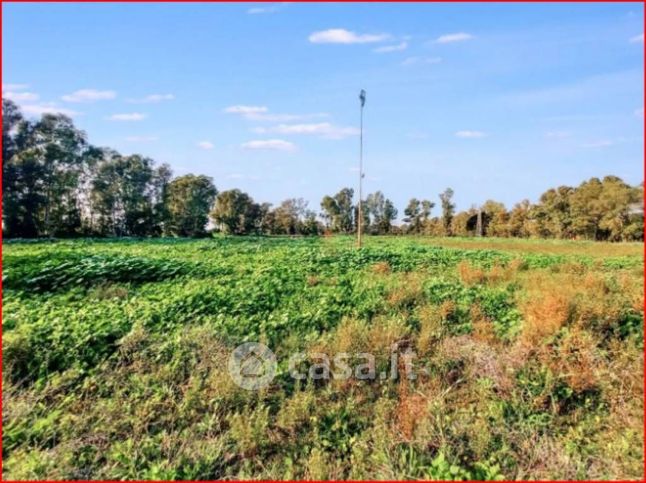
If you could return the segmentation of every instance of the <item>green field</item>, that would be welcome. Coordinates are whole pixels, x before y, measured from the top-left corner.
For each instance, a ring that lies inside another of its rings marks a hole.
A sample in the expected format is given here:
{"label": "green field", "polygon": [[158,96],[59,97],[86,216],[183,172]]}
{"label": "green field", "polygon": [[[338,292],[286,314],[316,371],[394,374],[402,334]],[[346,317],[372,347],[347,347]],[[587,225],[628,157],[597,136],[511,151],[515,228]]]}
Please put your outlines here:
{"label": "green field", "polygon": [[[643,245],[530,240],[369,237],[360,252],[349,237],[311,238],[220,238],[206,239],[28,241],[3,243],[3,471],[6,479],[639,479],[643,478]],[[378,370],[389,368],[392,344],[415,353],[415,366],[425,368],[411,381],[398,364],[395,379],[294,380],[286,363],[291,354],[372,353]],[[234,347],[246,341],[261,341],[272,349],[278,361],[276,376],[266,388],[251,392],[234,384],[226,365]]]}

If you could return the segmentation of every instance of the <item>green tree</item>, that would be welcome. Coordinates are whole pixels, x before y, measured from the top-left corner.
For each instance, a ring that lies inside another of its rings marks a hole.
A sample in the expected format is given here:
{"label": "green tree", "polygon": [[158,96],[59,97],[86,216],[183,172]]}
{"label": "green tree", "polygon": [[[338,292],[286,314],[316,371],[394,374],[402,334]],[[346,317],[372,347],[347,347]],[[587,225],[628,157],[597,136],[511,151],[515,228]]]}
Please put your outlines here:
{"label": "green tree", "polygon": [[156,224],[155,215],[155,206],[159,204],[160,195],[155,196],[154,191],[155,171],[152,159],[137,155],[123,156],[113,151],[105,152],[105,157],[96,167],[92,185],[91,197],[93,209],[97,214],[97,218],[94,222],[97,230],[101,235],[124,236],[146,236],[159,234]]}
{"label": "green tree", "polygon": [[408,231],[412,233],[420,233],[421,229],[421,222],[420,218],[421,208],[421,204],[419,200],[415,198],[411,198],[408,204],[404,210],[404,214],[405,216],[403,220],[404,222],[409,224]]}
{"label": "green tree", "polygon": [[172,179],[172,172],[170,168],[167,164],[163,164],[154,169],[151,182],[151,199],[153,212],[154,234],[157,235],[164,233],[166,224],[169,218],[167,203],[168,195],[168,188]]}
{"label": "green tree", "polygon": [[[2,153],[3,211],[3,233],[5,237],[18,236],[25,236],[23,223],[28,214],[24,212],[25,207],[22,202],[22,196],[21,161],[15,157],[23,148],[24,135],[29,129],[29,124],[23,117],[16,104],[7,99],[2,99],[2,106],[3,121],[2,126]],[[34,227],[34,237],[35,235],[35,223],[31,222]]]}
{"label": "green tree", "polygon": [[451,221],[455,211],[455,205],[452,200],[454,193],[451,188],[447,188],[444,192],[439,195],[441,203],[442,213],[442,224],[444,228],[444,234],[449,235],[451,234],[450,228],[451,226]]}
{"label": "green tree", "polygon": [[365,210],[369,217],[370,223],[367,227],[370,232],[377,234],[389,234],[392,228],[392,222],[397,218],[397,210],[391,200],[386,198],[381,191],[378,191],[367,196],[365,206]]}
{"label": "green tree", "polygon": [[301,224],[306,212],[307,204],[302,198],[297,199],[294,198],[283,201],[274,211],[275,226],[277,230],[277,234],[281,234],[292,235],[301,233]]}
{"label": "green tree", "polygon": [[435,204],[428,200],[423,200],[421,201],[412,197],[404,211],[405,216],[404,221],[409,224],[408,231],[414,233],[420,233],[424,230],[424,225],[427,224]]}
{"label": "green tree", "polygon": [[166,198],[165,209],[168,217],[164,227],[166,234],[177,236],[187,236],[192,237],[203,236],[206,232],[206,227],[208,220],[209,212],[218,193],[210,177],[199,175],[188,174],[174,179],[169,183],[166,189]]}
{"label": "green tree", "polygon": [[79,190],[81,177],[87,166],[87,155],[90,149],[83,132],[76,129],[70,118],[62,115],[46,114],[35,122],[24,121],[11,103],[3,102],[3,114],[6,109],[8,120],[6,129],[3,125],[3,139],[9,143],[3,149],[3,173],[5,177],[3,201],[7,201],[5,223],[5,229],[9,236],[33,237],[42,236],[67,236],[79,234],[81,230],[81,211]]}
{"label": "green tree", "polygon": [[355,221],[355,214],[356,208],[353,204],[353,200],[354,190],[350,188],[344,188],[333,196],[326,196],[321,200],[322,217],[325,221],[326,227],[337,233],[352,233]]}
{"label": "green tree", "polygon": [[[210,215],[214,222],[220,227],[221,231],[227,234],[243,235],[254,232],[260,227],[262,210],[260,205],[256,204],[252,198],[247,194],[237,189],[233,189],[222,192],[217,196],[214,207]],[[278,225],[275,217],[270,226],[274,227]]]}
{"label": "green tree", "polygon": [[322,199],[321,204],[320,204],[322,212],[322,218],[324,219],[326,228],[335,232],[339,231],[339,217],[340,213],[338,205],[334,197],[327,195]]}
{"label": "green tree", "polygon": [[314,236],[323,233],[323,228],[321,224],[317,219],[316,211],[311,210],[305,210],[301,227],[301,233],[304,235]]}

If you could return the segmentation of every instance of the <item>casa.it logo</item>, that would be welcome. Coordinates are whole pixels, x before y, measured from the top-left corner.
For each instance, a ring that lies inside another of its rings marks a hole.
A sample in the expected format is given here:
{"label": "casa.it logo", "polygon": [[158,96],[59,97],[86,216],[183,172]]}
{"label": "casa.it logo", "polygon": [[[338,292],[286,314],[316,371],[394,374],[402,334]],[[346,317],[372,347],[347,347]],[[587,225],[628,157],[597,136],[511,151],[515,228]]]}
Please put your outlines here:
{"label": "casa.it logo", "polygon": [[[402,376],[412,380],[416,379],[416,369],[414,363],[417,355],[408,347],[399,347],[399,342],[394,342],[390,348],[389,367],[381,367],[381,371],[377,372],[376,357],[370,353],[359,353],[353,354],[342,352],[337,353],[332,357],[322,353],[306,353],[298,352],[291,355],[287,361],[288,373],[295,381],[308,380],[346,380],[353,377],[359,380],[395,380]],[[257,342],[246,342],[236,347],[229,358],[228,369],[231,378],[240,387],[247,390],[257,390],[265,388],[273,381],[277,370],[277,362],[275,354],[265,345]],[[419,369],[426,374],[430,373],[428,367]]]}
{"label": "casa.it logo", "polygon": [[228,362],[228,370],[231,377],[236,384],[242,388],[248,390],[258,390],[267,387],[271,382],[276,374],[277,364],[275,355],[268,347],[263,344],[255,342],[248,342],[240,345],[231,353]]}

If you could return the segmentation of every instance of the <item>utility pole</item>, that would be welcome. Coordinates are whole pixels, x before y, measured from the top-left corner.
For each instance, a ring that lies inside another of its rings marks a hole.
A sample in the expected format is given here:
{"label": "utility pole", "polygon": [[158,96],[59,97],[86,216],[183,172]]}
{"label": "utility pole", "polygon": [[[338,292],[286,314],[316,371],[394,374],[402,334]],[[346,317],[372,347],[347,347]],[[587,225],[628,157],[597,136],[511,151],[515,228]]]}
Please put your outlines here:
{"label": "utility pole", "polygon": [[359,169],[359,204],[357,225],[358,237],[358,247],[361,248],[362,244],[362,225],[363,221],[362,198],[362,181],[364,176],[363,169],[363,110],[366,99],[366,92],[362,89],[359,96],[360,102],[360,146]]}

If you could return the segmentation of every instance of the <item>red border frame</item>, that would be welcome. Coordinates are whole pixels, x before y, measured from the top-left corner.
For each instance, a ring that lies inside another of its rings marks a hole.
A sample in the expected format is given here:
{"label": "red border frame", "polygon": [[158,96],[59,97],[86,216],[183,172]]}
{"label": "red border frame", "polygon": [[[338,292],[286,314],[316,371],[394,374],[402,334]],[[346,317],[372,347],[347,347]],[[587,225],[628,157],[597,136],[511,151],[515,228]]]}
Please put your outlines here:
{"label": "red border frame", "polygon": [[[624,0],[620,1],[606,0],[449,0],[358,0],[351,1],[341,0],[294,0],[299,3],[638,3],[645,4],[646,0]],[[253,2],[245,0],[115,0],[0,0],[0,82],[2,82],[2,10],[3,3],[277,3],[271,0],[257,0]],[[643,439],[642,454],[644,458],[642,480],[600,480],[618,483],[640,481],[646,481],[646,427],[646,405],[643,403]],[[0,438],[0,481],[11,481],[3,479],[3,459],[2,454],[3,438]],[[79,482],[121,483],[119,480],[69,480]],[[3,272],[2,263],[3,236],[0,231],[0,276]],[[261,483],[274,483],[278,481],[303,481],[301,480],[252,480]],[[646,91],[646,47],[643,54],[645,79],[644,86]],[[0,339],[0,375],[2,372],[2,343]],[[643,174],[646,179],[646,153],[643,161]],[[646,399],[646,370],[644,372],[644,399]],[[558,483],[572,480],[537,480]],[[2,304],[0,304],[0,333],[2,326]],[[68,480],[32,480],[31,481],[55,482]],[[644,309],[646,313],[646,282],[644,292]],[[3,414],[3,398],[0,398],[0,414]],[[361,483],[355,480],[339,480],[345,483]],[[2,193],[2,172],[0,172],[0,196]],[[148,483],[148,480],[126,480],[134,482]],[[643,24],[646,28],[646,7],[644,11]],[[646,140],[646,122],[643,122],[644,137]],[[3,418],[0,418],[0,432],[2,434]],[[0,197],[0,218],[2,215],[2,201]],[[2,295],[2,281],[0,277],[0,298]],[[644,336],[645,356],[646,354],[646,332]],[[3,391],[1,376],[0,378],[0,392]],[[644,247],[644,257],[646,260],[646,241]],[[646,211],[646,195],[643,202]],[[599,481],[597,480],[575,480],[579,481]],[[0,112],[0,123],[2,123],[2,116]],[[646,226],[644,232],[646,240]],[[473,482],[478,480],[468,480]]]}

